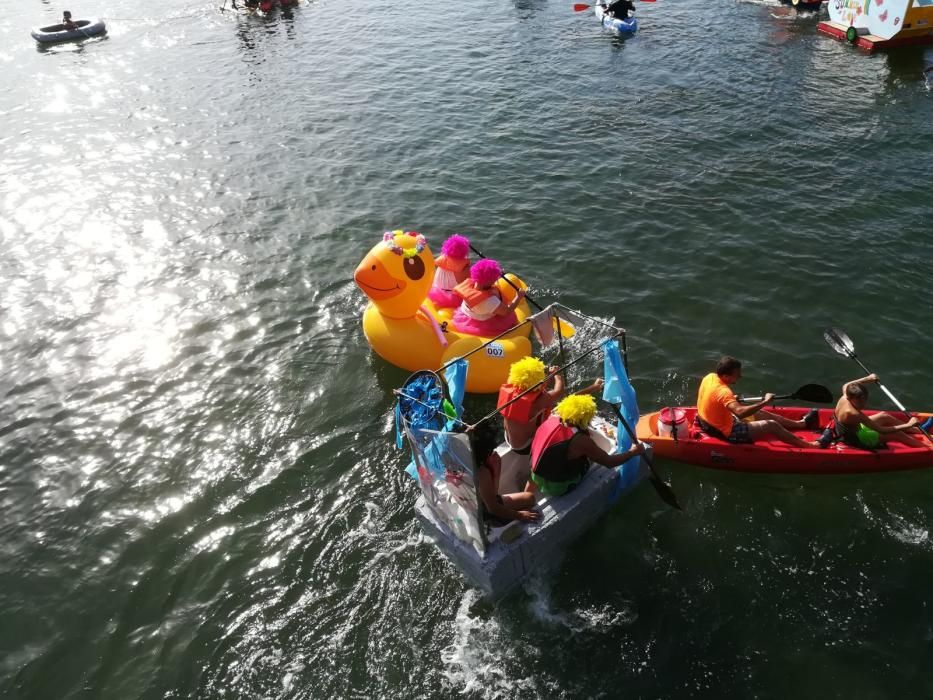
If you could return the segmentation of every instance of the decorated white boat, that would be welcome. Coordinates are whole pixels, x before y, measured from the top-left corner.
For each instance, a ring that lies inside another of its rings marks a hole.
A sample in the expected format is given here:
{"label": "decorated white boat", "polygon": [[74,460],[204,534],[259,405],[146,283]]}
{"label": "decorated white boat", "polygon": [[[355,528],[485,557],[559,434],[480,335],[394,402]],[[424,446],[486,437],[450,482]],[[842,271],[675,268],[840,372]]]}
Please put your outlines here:
{"label": "decorated white boat", "polygon": [[818,31],[835,38],[846,41],[869,52],[880,49],[933,43],[933,0],[828,0],[829,20],[818,23]]}
{"label": "decorated white boat", "polygon": [[[496,410],[469,426],[462,420],[464,391],[470,361],[469,354],[442,367],[443,383],[434,372],[416,372],[396,394],[400,397],[396,413],[398,447],[406,435],[413,459],[407,470],[417,482],[421,492],[414,508],[424,530],[444,555],[458,567],[466,579],[496,600],[520,585],[532,572],[557,565],[567,544],[577,538],[623,495],[637,486],[650,471],[650,454],[634,457],[614,469],[592,464],[576,487],[560,497],[537,496],[536,508],[541,518],[536,522],[489,523],[478,490],[478,473],[473,436],[478,425],[500,418]],[[545,353],[559,345],[561,354],[570,353],[574,358],[563,364],[562,370],[602,354],[604,374],[603,400],[616,406],[617,415],[631,427],[637,420],[637,408],[626,370],[624,331],[553,304],[523,322],[532,324]],[[530,471],[530,456],[516,453],[505,441],[496,452],[502,457],[497,489],[500,496],[522,490]],[[589,425],[589,436],[607,453],[628,451],[635,434],[597,415]],[[577,328],[574,340],[543,338],[537,331],[551,329],[555,316]],[[595,325],[603,330],[595,340],[581,329]],[[651,473],[653,484],[658,487],[657,476]],[[473,351],[483,353],[483,346]]]}

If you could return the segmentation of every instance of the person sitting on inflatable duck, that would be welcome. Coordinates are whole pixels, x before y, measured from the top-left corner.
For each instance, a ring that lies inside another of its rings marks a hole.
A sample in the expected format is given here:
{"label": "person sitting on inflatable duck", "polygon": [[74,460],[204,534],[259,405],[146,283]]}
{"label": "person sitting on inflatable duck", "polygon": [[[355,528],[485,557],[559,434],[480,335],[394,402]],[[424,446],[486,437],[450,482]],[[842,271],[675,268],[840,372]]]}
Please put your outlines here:
{"label": "person sitting on inflatable duck", "polygon": [[463,301],[455,312],[452,319],[454,328],[461,333],[480,336],[495,336],[505,332],[517,324],[515,310],[524,298],[524,291],[519,289],[512,303],[505,303],[496,285],[497,280],[504,275],[500,266],[495,260],[485,258],[473,265],[470,271],[470,278],[457,285],[454,290]]}
{"label": "person sitting on inflatable duck", "polygon": [[435,258],[436,269],[432,286],[428,294],[436,308],[456,308],[461,302],[461,297],[454,291],[457,286],[469,279],[470,273],[469,262],[470,242],[468,238],[458,234],[454,234],[446,239],[441,248],[441,255]]}
{"label": "person sitting on inflatable duck", "polygon": [[636,456],[644,453],[644,447],[638,442],[624,452],[610,455],[600,448],[588,434],[587,429],[596,412],[596,401],[591,395],[571,395],[560,401],[555,408],[553,414],[537,428],[531,447],[531,476],[524,490],[533,492],[538,490],[545,495],[554,497],[564,495],[582,480],[591,461],[608,468],[616,467]]}

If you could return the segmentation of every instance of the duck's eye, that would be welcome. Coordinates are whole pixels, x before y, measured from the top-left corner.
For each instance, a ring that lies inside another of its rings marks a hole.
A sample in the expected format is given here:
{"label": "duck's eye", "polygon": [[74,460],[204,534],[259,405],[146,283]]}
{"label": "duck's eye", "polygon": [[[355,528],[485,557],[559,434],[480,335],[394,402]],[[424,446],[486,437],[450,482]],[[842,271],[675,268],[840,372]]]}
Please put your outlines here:
{"label": "duck's eye", "polygon": [[406,258],[404,264],[404,270],[407,276],[413,281],[421,279],[425,273],[425,266],[421,258],[416,256],[417,257]]}

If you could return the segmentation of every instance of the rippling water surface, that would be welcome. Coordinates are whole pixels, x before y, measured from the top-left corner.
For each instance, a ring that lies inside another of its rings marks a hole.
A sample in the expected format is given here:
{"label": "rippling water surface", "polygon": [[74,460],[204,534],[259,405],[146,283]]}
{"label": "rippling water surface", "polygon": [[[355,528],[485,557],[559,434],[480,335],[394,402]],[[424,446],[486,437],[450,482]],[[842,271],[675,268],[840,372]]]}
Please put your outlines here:
{"label": "rippling water surface", "polygon": [[817,15],[798,15],[774,3],[639,2],[640,32],[623,42],[556,0],[351,4],[320,0],[267,20],[173,0],[144,6],[119,0],[103,8],[110,34],[86,43],[37,50],[27,27],[56,21],[61,7],[17,5],[0,20],[0,284],[0,695],[13,698],[628,697],[930,697],[932,476],[757,478],[661,463],[687,510],[673,514],[645,487],[621,503],[550,571],[495,608],[482,600],[419,534],[403,455],[391,447],[390,391],[405,375],[372,356],[359,329],[364,300],[350,281],[352,269],[385,228],[417,228],[435,242],[457,230],[531,280],[537,293],[618,321],[628,329],[633,377],[643,409],[692,400],[697,380],[723,351],[746,359],[746,389],[784,391],[813,380],[836,387],[860,371],[829,351],[819,336],[827,324],[849,330],[863,358],[908,405],[932,408],[929,295],[933,95],[924,77],[933,49],[869,56],[816,34]]}

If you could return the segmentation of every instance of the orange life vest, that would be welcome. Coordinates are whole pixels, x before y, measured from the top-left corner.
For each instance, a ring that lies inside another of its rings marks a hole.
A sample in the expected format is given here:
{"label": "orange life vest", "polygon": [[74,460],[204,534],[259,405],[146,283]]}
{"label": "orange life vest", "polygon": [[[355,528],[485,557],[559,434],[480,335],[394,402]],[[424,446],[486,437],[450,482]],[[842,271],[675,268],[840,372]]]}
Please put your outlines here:
{"label": "orange life vest", "polygon": [[[534,417],[531,413],[534,402],[541,393],[541,390],[529,392],[513,403],[503,409],[499,409],[500,414],[505,418],[519,422],[526,423],[530,422]],[[504,384],[500,387],[497,404],[497,408],[501,407],[516,398],[523,390],[510,384]]]}
{"label": "orange life vest", "polygon": [[482,290],[475,288],[472,280],[468,279],[460,283],[454,288],[454,292],[459,295],[470,308],[474,307],[494,296],[498,297],[494,287],[487,290]]}
{"label": "orange life vest", "polygon": [[445,255],[440,255],[435,261],[437,266],[445,270],[452,272],[458,272],[465,268],[469,264],[469,260],[465,258],[463,259],[452,259]]}

